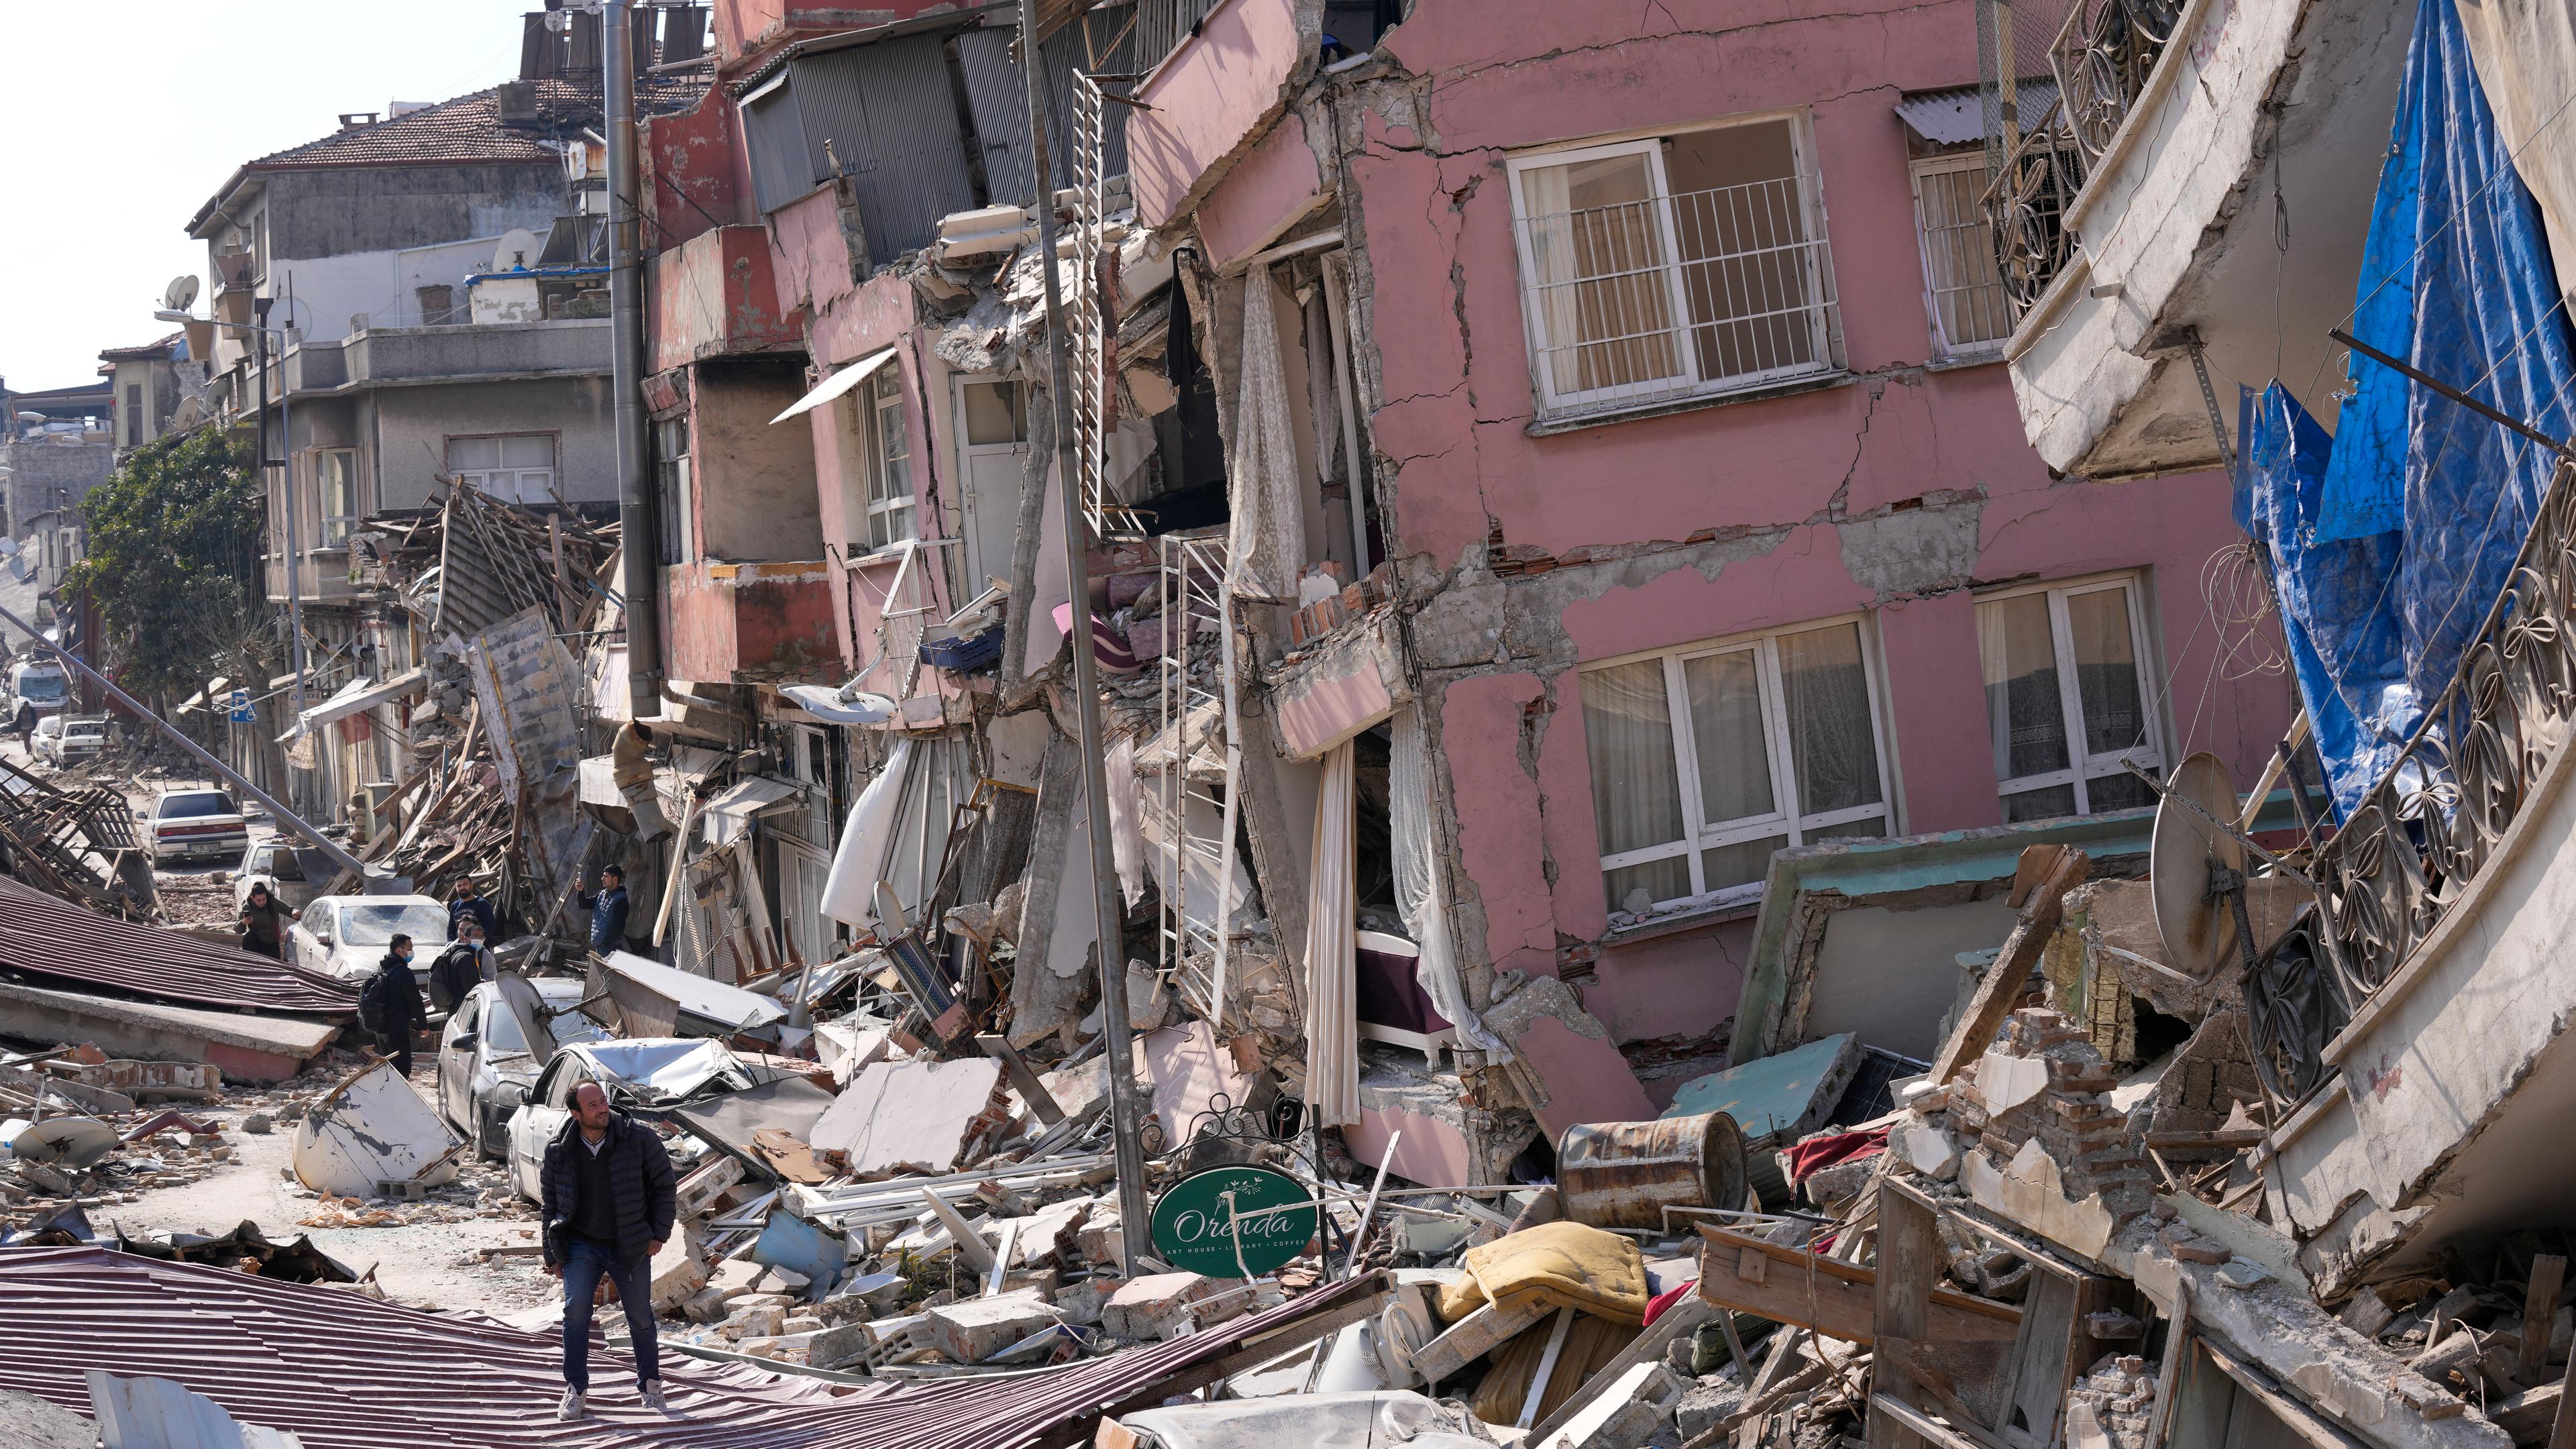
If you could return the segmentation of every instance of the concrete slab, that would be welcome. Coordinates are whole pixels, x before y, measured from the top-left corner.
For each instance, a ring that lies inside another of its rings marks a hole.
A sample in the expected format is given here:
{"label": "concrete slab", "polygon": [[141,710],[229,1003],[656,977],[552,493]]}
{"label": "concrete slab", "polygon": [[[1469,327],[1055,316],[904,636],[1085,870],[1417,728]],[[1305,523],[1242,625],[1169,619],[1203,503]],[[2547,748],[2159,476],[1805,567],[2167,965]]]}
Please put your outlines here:
{"label": "concrete slab", "polygon": [[1002,1064],[986,1057],[940,1062],[881,1062],[864,1069],[812,1125],[811,1146],[848,1152],[851,1171],[862,1175],[907,1167],[934,1174],[953,1170],[978,1120],[995,1108],[1003,1077]]}
{"label": "concrete slab", "polygon": [[1584,1011],[1571,989],[1552,977],[1536,977],[1486,1013],[1485,1024],[1510,1045],[1549,1098],[1532,1110],[1552,1143],[1568,1128],[1583,1123],[1651,1120],[1655,1114],[1651,1103],[1605,1026]]}
{"label": "concrete slab", "polygon": [[1750,1145],[1772,1139],[1785,1143],[1818,1128],[1837,1103],[1859,1059],[1859,1039],[1846,1032],[1694,1080],[1681,1087],[1664,1117],[1687,1116],[1721,1110],[1735,1119]]}
{"label": "concrete slab", "polygon": [[228,1079],[265,1083],[290,1079],[334,1040],[339,1027],[313,1020],[186,1008],[0,982],[0,1034],[39,1042],[92,1043],[115,1056],[215,1064]]}

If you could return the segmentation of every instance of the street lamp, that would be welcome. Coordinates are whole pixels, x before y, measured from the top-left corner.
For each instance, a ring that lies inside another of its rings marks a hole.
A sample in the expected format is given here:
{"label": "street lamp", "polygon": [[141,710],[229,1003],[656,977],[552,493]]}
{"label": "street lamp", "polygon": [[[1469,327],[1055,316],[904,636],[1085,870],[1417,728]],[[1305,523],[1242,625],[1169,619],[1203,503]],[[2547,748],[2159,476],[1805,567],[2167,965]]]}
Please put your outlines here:
{"label": "street lamp", "polygon": [[[286,501],[287,554],[289,563],[287,586],[290,627],[291,707],[300,718],[304,708],[305,647],[301,624],[300,599],[302,548],[297,492],[291,466],[291,411],[288,386],[280,386],[280,456],[278,460]],[[289,326],[270,327],[264,321],[273,298],[254,298],[259,321],[245,323],[192,315],[185,307],[194,300],[196,288],[193,275],[174,279],[165,293],[165,302],[178,304],[156,309],[153,314],[157,320],[229,328],[252,333],[258,366],[259,462],[264,477],[269,464],[264,421],[271,335],[278,337],[277,354],[282,362]]]}

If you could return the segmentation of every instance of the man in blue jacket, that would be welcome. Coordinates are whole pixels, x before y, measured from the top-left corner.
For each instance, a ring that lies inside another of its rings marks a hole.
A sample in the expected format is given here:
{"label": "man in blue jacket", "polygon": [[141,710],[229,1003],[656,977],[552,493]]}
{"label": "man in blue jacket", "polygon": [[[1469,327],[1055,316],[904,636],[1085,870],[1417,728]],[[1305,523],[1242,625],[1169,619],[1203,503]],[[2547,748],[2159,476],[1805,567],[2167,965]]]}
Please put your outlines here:
{"label": "man in blue jacket", "polygon": [[630,905],[622,868],[611,863],[600,871],[596,889],[579,895],[577,904],[593,912],[588,944],[592,951],[602,955],[625,948]]}
{"label": "man in blue jacket", "polygon": [[602,1087],[586,1081],[573,1092],[573,1115],[547,1146],[542,1165],[542,1248],[547,1272],[564,1282],[563,1369],[568,1387],[559,1407],[559,1420],[578,1420],[586,1414],[589,1338],[598,1286],[603,1277],[616,1282],[625,1312],[644,1406],[669,1413],[658,1375],[658,1330],[651,1302],[651,1262],[673,1232],[676,1214],[676,1176],[667,1152],[655,1132],[612,1108]]}

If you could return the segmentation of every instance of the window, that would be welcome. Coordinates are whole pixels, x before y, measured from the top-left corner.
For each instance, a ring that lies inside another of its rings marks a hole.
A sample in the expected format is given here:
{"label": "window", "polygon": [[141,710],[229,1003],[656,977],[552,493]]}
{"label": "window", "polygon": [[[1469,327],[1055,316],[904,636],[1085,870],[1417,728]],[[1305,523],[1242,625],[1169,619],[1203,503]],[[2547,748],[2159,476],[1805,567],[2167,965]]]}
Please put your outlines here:
{"label": "window", "polygon": [[2122,768],[2125,760],[2155,771],[2163,762],[2143,664],[2149,655],[2139,602],[2140,580],[2133,576],[2035,588],[1981,598],[1976,605],[1977,629],[1997,777],[2007,822],[2114,811],[2152,803],[2150,790]]}
{"label": "window", "polygon": [[1606,895],[1611,909],[1630,912],[1694,901],[1718,904],[1756,896],[1774,850],[1817,840],[1890,834],[1873,649],[1861,620],[1847,620],[1585,667],[1581,692]]}
{"label": "window", "polygon": [[1914,193],[1925,277],[1927,311],[1934,355],[1946,358],[1995,351],[2012,330],[2013,320],[1997,266],[1993,230],[1983,212],[1983,197],[1989,180],[1982,151],[1913,162]]}
{"label": "window", "polygon": [[555,497],[555,442],[548,433],[498,436],[449,438],[447,445],[448,469],[458,479],[500,501],[527,504],[545,503]]}
{"label": "window", "polygon": [[124,390],[124,403],[127,414],[126,443],[128,447],[137,446],[142,442],[143,417],[142,390],[140,383],[128,383]]}
{"label": "window", "polygon": [[910,451],[899,367],[880,367],[857,402],[867,431],[864,543],[872,550],[914,538],[914,492],[910,477]]}
{"label": "window", "polygon": [[1816,177],[1806,162],[1807,143],[1799,121],[1775,117],[1650,139],[1519,158],[1510,162],[1526,317],[1541,413],[1560,416],[1619,411],[1692,396],[1740,390],[1836,369],[1835,307]]}
{"label": "window", "polygon": [[689,563],[696,555],[691,545],[694,535],[691,461],[689,455],[689,424],[686,416],[659,422],[654,428],[657,513],[664,565]]}
{"label": "window", "polygon": [[345,547],[360,512],[356,476],[356,453],[354,449],[328,449],[315,454],[321,496],[321,547],[328,549]]}
{"label": "window", "polygon": [[445,285],[422,286],[415,290],[422,327],[454,325],[461,320],[456,315],[453,287]]}

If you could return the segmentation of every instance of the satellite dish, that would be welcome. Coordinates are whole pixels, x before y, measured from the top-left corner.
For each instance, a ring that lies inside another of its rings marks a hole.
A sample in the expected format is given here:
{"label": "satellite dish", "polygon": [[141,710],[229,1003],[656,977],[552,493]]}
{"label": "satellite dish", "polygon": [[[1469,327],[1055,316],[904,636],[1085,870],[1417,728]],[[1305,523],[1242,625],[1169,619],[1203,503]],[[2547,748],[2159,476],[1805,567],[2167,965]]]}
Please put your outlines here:
{"label": "satellite dish", "polygon": [[502,236],[496,250],[492,270],[496,272],[508,272],[527,269],[536,266],[542,250],[542,241],[530,230],[515,227]]}
{"label": "satellite dish", "polygon": [[166,287],[163,301],[165,310],[185,312],[191,308],[200,291],[200,280],[195,274],[182,274],[173,278]]}
{"label": "satellite dish", "polygon": [[2238,793],[2224,764],[2213,753],[2199,752],[2184,759],[2170,775],[2153,824],[2149,880],[2156,922],[2168,965],[2205,981],[2238,950],[2236,923],[2222,896],[2211,889],[2212,867],[2222,867],[2242,877],[2246,864],[2244,845],[2189,807],[2193,804],[2219,820],[2234,821],[2241,811]]}
{"label": "satellite dish", "polygon": [[513,1017],[522,1037],[542,1063],[548,1053],[537,1046],[553,1040],[548,1024],[555,1013],[547,1009],[540,993],[523,977],[507,971],[496,972],[494,979],[495,994],[501,1007]]}

